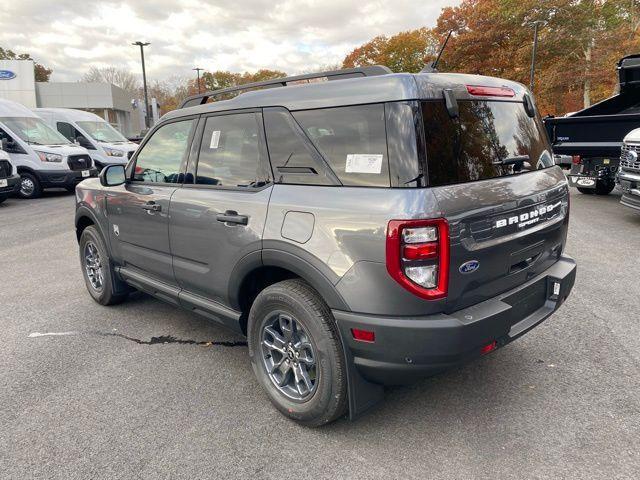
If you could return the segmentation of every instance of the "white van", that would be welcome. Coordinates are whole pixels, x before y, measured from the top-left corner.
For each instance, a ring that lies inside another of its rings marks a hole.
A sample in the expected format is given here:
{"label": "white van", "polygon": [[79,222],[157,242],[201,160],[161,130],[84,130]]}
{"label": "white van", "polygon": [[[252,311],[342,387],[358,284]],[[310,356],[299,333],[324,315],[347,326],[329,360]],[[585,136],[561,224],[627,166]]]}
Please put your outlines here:
{"label": "white van", "polygon": [[113,164],[126,164],[135,151],[138,145],[129,141],[125,137],[102,118],[92,113],[80,110],[59,108],[37,108],[32,110],[53,128],[70,140],[77,143],[88,150],[96,167],[99,171],[105,166]]}
{"label": "white van", "polygon": [[87,149],[74,144],[47,124],[29,109],[15,102],[0,99],[0,138],[3,150],[9,154],[12,163],[19,173],[21,180],[18,195],[23,198],[34,198],[39,196],[44,188],[65,188],[70,191],[74,190],[77,183],[86,178],[98,175]]}

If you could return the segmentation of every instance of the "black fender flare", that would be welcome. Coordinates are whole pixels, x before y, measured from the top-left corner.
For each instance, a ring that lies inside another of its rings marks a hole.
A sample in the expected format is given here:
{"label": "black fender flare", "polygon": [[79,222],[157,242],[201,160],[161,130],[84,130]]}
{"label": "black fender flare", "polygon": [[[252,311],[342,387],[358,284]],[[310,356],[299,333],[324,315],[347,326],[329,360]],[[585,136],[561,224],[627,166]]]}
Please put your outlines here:
{"label": "black fender flare", "polygon": [[319,293],[331,309],[349,310],[345,301],[334,286],[340,278],[318,259],[303,249],[285,242],[270,241],[263,244],[263,249],[249,253],[238,262],[230,277],[228,293],[231,307],[239,310],[241,302],[239,297],[244,280],[254,271],[263,267],[278,267],[290,271],[309,283]]}

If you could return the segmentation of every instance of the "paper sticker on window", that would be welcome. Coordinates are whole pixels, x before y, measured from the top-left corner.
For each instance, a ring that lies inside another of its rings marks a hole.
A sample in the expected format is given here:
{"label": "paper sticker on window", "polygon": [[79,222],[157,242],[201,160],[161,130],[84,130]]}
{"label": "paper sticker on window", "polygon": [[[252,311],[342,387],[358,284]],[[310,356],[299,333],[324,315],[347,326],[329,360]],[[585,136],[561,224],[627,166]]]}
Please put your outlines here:
{"label": "paper sticker on window", "polygon": [[219,141],[221,132],[219,131],[213,131],[212,134],[210,144],[210,149],[217,149],[219,145]]}
{"label": "paper sticker on window", "polygon": [[381,174],[383,155],[381,154],[349,154],[347,156],[345,168],[345,173],[356,173],[377,174]]}

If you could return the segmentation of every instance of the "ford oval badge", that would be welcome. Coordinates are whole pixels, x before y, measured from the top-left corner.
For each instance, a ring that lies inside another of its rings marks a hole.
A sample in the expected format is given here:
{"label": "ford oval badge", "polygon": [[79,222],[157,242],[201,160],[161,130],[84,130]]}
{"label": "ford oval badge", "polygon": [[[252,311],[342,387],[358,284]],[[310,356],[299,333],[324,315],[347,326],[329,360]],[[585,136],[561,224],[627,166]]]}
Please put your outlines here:
{"label": "ford oval badge", "polygon": [[17,76],[16,75],[13,71],[7,70],[0,70],[0,80],[10,80],[15,78]]}
{"label": "ford oval badge", "polygon": [[460,265],[459,269],[460,273],[464,274],[468,274],[473,272],[477,270],[479,267],[479,261],[475,260],[470,260]]}

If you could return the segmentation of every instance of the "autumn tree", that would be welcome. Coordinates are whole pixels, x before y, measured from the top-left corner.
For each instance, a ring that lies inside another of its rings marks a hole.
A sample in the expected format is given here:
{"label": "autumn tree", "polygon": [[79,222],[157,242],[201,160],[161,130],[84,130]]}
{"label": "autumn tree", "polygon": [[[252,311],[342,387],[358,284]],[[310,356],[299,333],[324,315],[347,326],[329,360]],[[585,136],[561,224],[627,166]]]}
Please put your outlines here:
{"label": "autumn tree", "polygon": [[384,36],[378,36],[349,53],[343,61],[343,68],[351,68],[381,64],[386,66],[395,72],[419,72],[424,66],[435,58],[438,46],[438,38],[432,30],[427,28],[421,28],[416,30],[401,32],[390,37]]}
{"label": "autumn tree", "polygon": [[[17,54],[11,50],[0,47],[0,60],[33,60],[30,54],[27,53]],[[51,74],[52,74],[52,70],[34,61],[34,73],[36,82],[48,82]]]}

